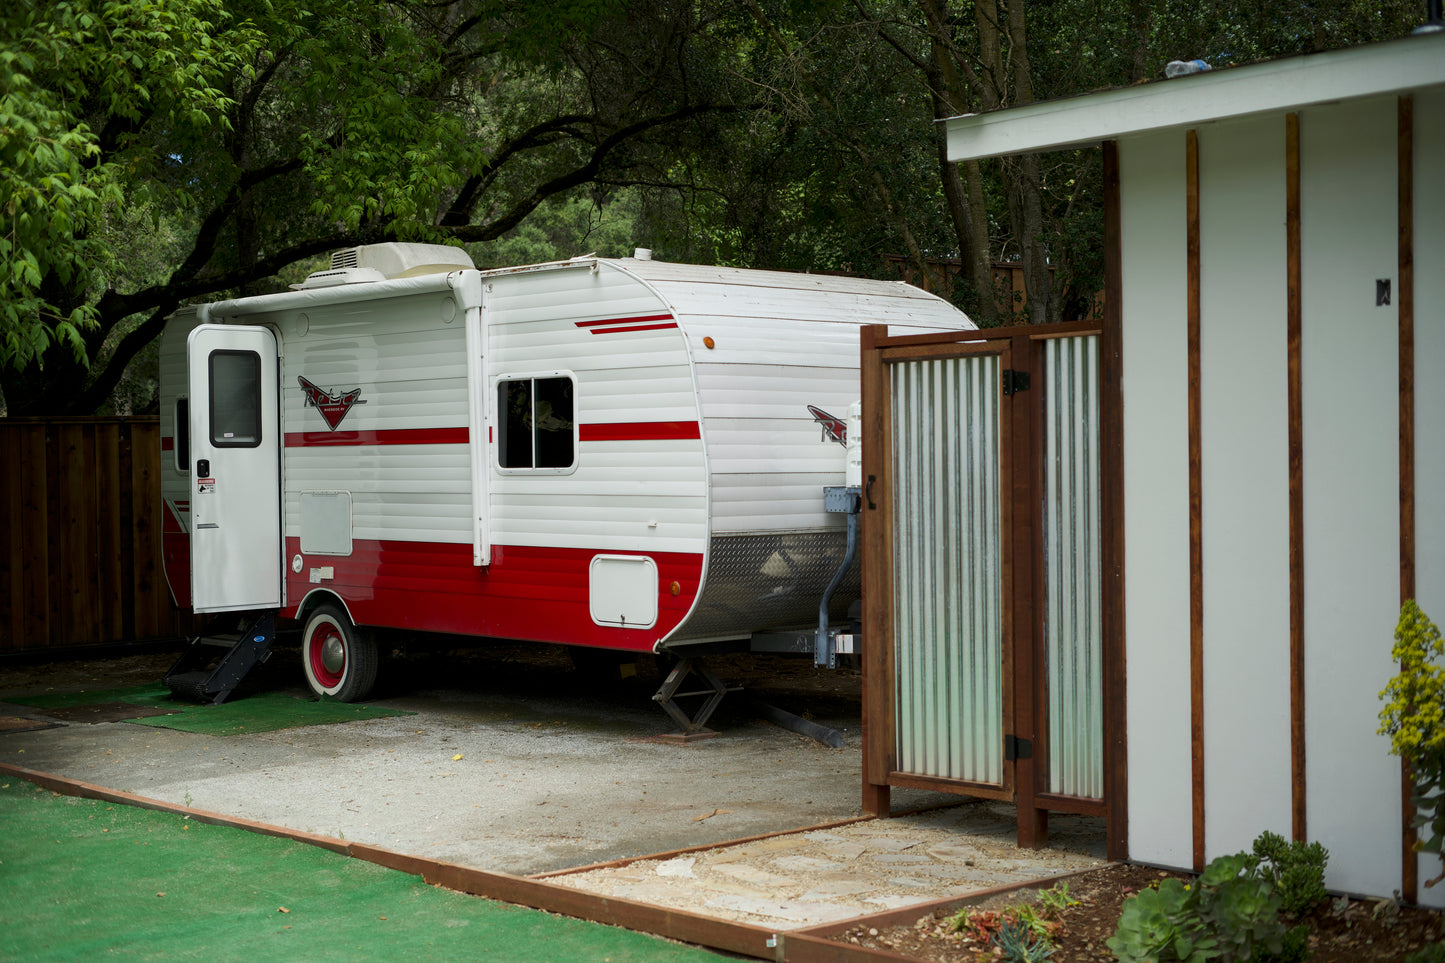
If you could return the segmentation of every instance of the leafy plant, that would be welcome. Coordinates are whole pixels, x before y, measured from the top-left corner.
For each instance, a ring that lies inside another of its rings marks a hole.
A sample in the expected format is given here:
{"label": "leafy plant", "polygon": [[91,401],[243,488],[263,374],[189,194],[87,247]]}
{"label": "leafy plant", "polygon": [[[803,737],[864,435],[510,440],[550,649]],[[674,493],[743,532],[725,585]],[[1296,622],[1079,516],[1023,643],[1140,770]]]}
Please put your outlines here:
{"label": "leafy plant", "polygon": [[1038,901],[1044,908],[1044,915],[1051,918],[1055,918],[1068,908],[1079,905],[1080,901],[1071,897],[1069,893],[1069,888],[1067,882],[1060,882],[1053,887],[1038,892]]}
{"label": "leafy plant", "polygon": [[1208,930],[1198,912],[1195,892],[1179,880],[1171,878],[1163,880],[1157,888],[1143,890],[1124,903],[1116,933],[1105,942],[1121,963],[1158,963],[1165,960],[1186,963],[1203,963],[1221,956],[1217,940]]}
{"label": "leafy plant", "polygon": [[1302,963],[1310,958],[1312,952],[1309,946],[1310,928],[1308,924],[1299,924],[1287,931],[1284,935],[1281,948],[1277,953],[1263,954],[1257,958],[1258,963]]}
{"label": "leafy plant", "polygon": [[1324,898],[1323,871],[1329,855],[1321,844],[1286,843],[1281,836],[1267,832],[1255,840],[1252,851],[1221,856],[1210,862],[1193,886],[1168,878],[1156,888],[1142,891],[1125,902],[1116,932],[1106,943],[1122,963],[1161,963],[1165,962],[1200,963],[1216,959],[1228,963],[1297,963],[1309,957],[1309,927],[1303,924],[1287,930],[1280,917],[1287,904],[1299,913]]}
{"label": "leafy plant", "polygon": [[965,906],[959,910],[950,923],[954,931],[969,933],[977,939],[982,941],[992,939],[993,935],[998,932],[1004,922],[1001,912],[994,910],[980,910]]}
{"label": "leafy plant", "polygon": [[[1415,827],[1422,831],[1415,848],[1441,856],[1445,840],[1445,726],[1445,668],[1439,664],[1445,648],[1439,629],[1411,599],[1403,603],[1391,655],[1400,665],[1400,671],[1379,695],[1388,704],[1380,711],[1380,733],[1391,737],[1391,752],[1407,762],[1413,780],[1412,801],[1416,808]],[[1444,872],[1424,884],[1431,887],[1445,877]]]}
{"label": "leafy plant", "polygon": [[1261,949],[1277,954],[1281,949],[1285,929],[1280,920],[1281,899],[1269,874],[1260,872],[1260,860],[1250,854],[1239,853],[1217,858],[1206,867],[1194,892],[1200,918],[1217,939],[1222,958],[1227,961],[1250,960]]}
{"label": "leafy plant", "polygon": [[1406,963],[1445,963],[1445,943],[1436,943],[1418,950],[1407,958]]}
{"label": "leafy plant", "polygon": [[1006,913],[1006,923],[1009,918],[1025,927],[1039,939],[1050,942],[1062,924],[1050,918],[1049,911],[1039,909],[1027,902]]}
{"label": "leafy plant", "polygon": [[1323,881],[1328,857],[1327,849],[1317,842],[1307,844],[1297,840],[1288,842],[1276,833],[1265,831],[1254,841],[1253,852],[1263,863],[1278,888],[1284,913],[1296,915],[1305,912],[1328,897]]}
{"label": "leafy plant", "polygon": [[1046,937],[1042,937],[1031,928],[1030,924],[1020,920],[1005,920],[998,932],[992,936],[992,940],[1002,953],[1002,958],[1010,963],[1034,963],[1048,959],[1053,953],[1053,948]]}

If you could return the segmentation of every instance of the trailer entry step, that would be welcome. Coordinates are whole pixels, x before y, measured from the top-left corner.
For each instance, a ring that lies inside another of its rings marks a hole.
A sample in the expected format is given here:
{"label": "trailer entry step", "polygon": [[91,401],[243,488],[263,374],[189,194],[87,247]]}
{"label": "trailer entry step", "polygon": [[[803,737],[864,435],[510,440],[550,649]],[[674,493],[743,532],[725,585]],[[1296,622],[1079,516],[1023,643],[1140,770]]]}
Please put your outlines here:
{"label": "trailer entry step", "polygon": [[[225,701],[251,669],[269,659],[276,634],[274,611],[266,610],[254,616],[243,631],[236,633],[210,632],[194,639],[167,673],[163,681],[175,698],[202,703],[219,704]],[[218,650],[222,653],[217,661]]]}

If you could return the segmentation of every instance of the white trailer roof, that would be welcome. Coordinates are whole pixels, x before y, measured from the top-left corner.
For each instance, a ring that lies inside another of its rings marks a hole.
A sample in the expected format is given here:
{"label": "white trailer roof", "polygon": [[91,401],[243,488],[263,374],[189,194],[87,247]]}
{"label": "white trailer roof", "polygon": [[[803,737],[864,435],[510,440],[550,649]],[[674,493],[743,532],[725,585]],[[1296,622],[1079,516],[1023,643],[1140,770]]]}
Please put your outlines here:
{"label": "white trailer roof", "polygon": [[464,308],[480,304],[482,280],[493,276],[547,271],[589,269],[601,262],[645,282],[665,300],[681,322],[690,317],[732,317],[823,320],[968,329],[974,325],[947,301],[901,281],[886,281],[826,275],[682,264],[639,258],[611,259],[584,257],[564,261],[479,272],[463,271],[333,285],[223,301],[209,306],[211,317],[230,318],[434,292],[453,291]]}
{"label": "white trailer roof", "polygon": [[1315,104],[1445,85],[1445,33],[1433,33],[1387,42],[1215,71],[946,120],[948,157],[955,162],[1028,152],[1082,146],[1149,131],[1185,127],[1247,115],[1294,110]]}
{"label": "white trailer roof", "polygon": [[957,329],[975,326],[949,302],[907,283],[839,276],[684,264],[646,259],[627,258],[604,261],[648,283],[672,308],[681,323],[689,317],[734,317],[821,320],[953,328]]}

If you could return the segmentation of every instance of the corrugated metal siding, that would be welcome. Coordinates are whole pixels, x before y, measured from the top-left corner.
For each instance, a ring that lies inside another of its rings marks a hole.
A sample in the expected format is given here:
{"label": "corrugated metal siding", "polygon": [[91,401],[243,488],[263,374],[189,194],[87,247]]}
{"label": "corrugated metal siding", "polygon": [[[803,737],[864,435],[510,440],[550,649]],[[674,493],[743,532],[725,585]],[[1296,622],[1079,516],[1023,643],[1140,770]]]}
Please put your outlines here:
{"label": "corrugated metal siding", "polygon": [[997,356],[895,363],[891,369],[892,391],[896,719],[898,769],[904,772],[991,783],[1002,782],[1002,646],[999,473],[999,360]]}
{"label": "corrugated metal siding", "polygon": [[1092,798],[1103,796],[1102,659],[1100,542],[1098,340],[1097,336],[1051,339],[1045,343],[1045,491],[1044,495],[1045,645],[1047,667],[1049,736],[1049,789],[1053,792]]}

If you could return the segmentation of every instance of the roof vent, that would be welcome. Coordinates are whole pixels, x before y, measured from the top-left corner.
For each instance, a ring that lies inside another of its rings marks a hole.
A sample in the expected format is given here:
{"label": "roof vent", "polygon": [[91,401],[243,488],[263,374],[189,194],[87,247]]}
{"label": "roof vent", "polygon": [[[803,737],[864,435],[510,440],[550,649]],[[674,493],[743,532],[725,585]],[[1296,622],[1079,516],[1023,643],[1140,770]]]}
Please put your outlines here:
{"label": "roof vent", "polygon": [[339,284],[402,278],[475,269],[473,262],[464,250],[444,245],[392,242],[341,249],[332,254],[330,270],[312,273],[305,282],[292,287],[299,289]]}
{"label": "roof vent", "polygon": [[387,280],[380,271],[372,268],[345,267],[331,270],[310,273],[304,282],[289,286],[294,290],[304,290],[349,284]]}
{"label": "roof vent", "polygon": [[645,248],[636,248],[633,255],[636,260],[652,260],[652,250]]}

